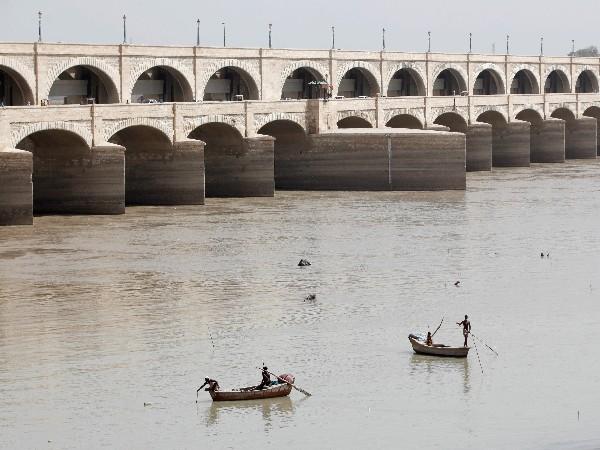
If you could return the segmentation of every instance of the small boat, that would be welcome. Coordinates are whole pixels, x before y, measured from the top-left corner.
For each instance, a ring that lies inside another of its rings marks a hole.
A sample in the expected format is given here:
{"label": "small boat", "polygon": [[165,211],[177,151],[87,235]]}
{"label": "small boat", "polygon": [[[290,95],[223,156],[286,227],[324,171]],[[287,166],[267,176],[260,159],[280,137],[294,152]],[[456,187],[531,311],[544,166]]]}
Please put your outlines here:
{"label": "small boat", "polygon": [[467,357],[470,347],[452,347],[442,344],[434,344],[430,346],[425,344],[424,340],[420,337],[413,334],[410,334],[408,338],[412,346],[415,353],[434,356],[447,357],[454,357],[458,358]]}
{"label": "small boat", "polygon": [[280,377],[289,383],[278,381],[272,382],[271,386],[258,390],[254,386],[231,390],[231,391],[210,390],[209,392],[213,401],[231,401],[254,400],[283,397],[288,396],[292,389],[292,385],[295,380],[293,376],[287,374]]}

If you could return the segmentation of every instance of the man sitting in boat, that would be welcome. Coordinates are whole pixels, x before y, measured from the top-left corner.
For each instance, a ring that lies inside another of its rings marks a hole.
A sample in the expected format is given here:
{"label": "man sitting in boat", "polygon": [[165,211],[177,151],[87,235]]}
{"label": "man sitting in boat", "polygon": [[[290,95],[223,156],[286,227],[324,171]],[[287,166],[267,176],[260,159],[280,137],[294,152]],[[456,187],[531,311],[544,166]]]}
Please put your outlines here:
{"label": "man sitting in boat", "polygon": [[259,390],[261,390],[265,388],[265,387],[269,387],[271,384],[270,373],[269,375],[268,369],[265,365],[262,369],[262,380],[260,384],[254,389]]}
{"label": "man sitting in boat", "polygon": [[461,322],[457,322],[457,325],[462,326],[463,326],[464,346],[465,347],[469,346],[467,344],[468,336],[471,330],[471,325],[469,320],[468,319],[468,315],[465,315],[465,319]]}
{"label": "man sitting in boat", "polygon": [[429,331],[428,331],[426,340],[425,344],[428,346],[432,346],[433,345],[432,336],[431,332]]}
{"label": "man sitting in boat", "polygon": [[207,391],[218,391],[220,387],[217,381],[206,377],[205,380],[204,384],[197,389],[197,394],[203,387],[208,385],[208,387],[204,390]]}

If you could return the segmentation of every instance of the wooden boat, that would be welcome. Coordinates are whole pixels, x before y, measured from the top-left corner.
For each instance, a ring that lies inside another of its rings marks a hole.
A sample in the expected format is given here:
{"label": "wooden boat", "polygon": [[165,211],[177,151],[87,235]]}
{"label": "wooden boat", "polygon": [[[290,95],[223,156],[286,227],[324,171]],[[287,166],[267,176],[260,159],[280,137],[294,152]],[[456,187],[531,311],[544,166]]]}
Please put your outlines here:
{"label": "wooden boat", "polygon": [[417,336],[412,334],[408,337],[415,353],[420,354],[444,357],[454,357],[458,358],[467,357],[470,347],[452,347],[442,344],[434,344],[431,346],[426,345],[424,341]]}
{"label": "wooden boat", "polygon": [[[229,391],[212,390],[208,391],[211,396],[213,401],[232,401],[255,400],[282,397],[284,397],[289,395],[292,389],[292,385],[284,382],[275,382],[270,386],[260,390],[255,390],[256,386],[242,388]],[[286,380],[294,384],[294,377],[290,375],[286,375]]]}

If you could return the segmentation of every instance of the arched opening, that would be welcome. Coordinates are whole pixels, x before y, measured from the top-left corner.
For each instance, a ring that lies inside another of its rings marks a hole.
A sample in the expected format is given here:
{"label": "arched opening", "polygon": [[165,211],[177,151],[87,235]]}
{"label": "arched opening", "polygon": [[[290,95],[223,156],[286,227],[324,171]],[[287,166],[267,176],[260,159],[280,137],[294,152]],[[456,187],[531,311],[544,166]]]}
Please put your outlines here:
{"label": "arched opening", "polygon": [[425,90],[423,82],[417,72],[411,69],[405,68],[397,71],[393,76],[388,86],[387,97],[411,96],[425,96]]}
{"label": "arched opening", "polygon": [[500,76],[494,71],[490,69],[486,69],[479,73],[475,81],[473,89],[473,95],[495,95],[504,93],[504,89],[502,81]]}
{"label": "arched opening", "polygon": [[354,128],[374,128],[366,119],[360,117],[354,116],[350,116],[337,121],[337,128],[341,129]]}
{"label": "arched opening", "polygon": [[303,128],[298,124],[294,122],[286,120],[276,120],[265,125],[258,130],[258,134],[271,136],[275,138],[274,149],[274,165],[275,187],[279,189],[289,189],[294,188],[297,184],[293,181],[299,176],[298,165],[298,157],[306,150],[307,144],[307,137]]}
{"label": "arched opening", "polygon": [[598,82],[597,78],[594,73],[590,70],[584,70],[578,77],[576,83],[576,93],[598,93]]}
{"label": "arched opening", "polygon": [[386,123],[386,127],[395,128],[418,129],[423,129],[423,126],[419,119],[409,114],[400,114],[393,117]]}
{"label": "arched opening", "polygon": [[142,125],[137,125],[125,128],[117,132],[110,138],[108,142],[125,147],[125,203],[131,205],[149,205],[166,204],[161,200],[161,183],[168,169],[167,165],[172,156],[172,146],[167,136],[161,131],[153,127]]}
{"label": "arched opening", "polygon": [[250,75],[245,71],[236,67],[223,67],[213,74],[208,81],[204,91],[204,101],[222,101],[245,100],[259,100],[258,89],[256,84]]}
{"label": "arched opening", "polygon": [[88,66],[75,66],[63,71],[52,84],[48,97],[48,103],[52,105],[60,105],[73,104],[77,105],[93,103],[105,104],[108,103],[119,103],[117,89],[114,83],[108,75],[96,68]]}
{"label": "arched opening", "polygon": [[84,159],[89,158],[90,150],[84,139],[74,133],[63,130],[45,130],[32,133],[17,144],[16,148],[33,153],[33,171],[32,175],[33,187],[33,208],[34,214],[60,213],[77,213],[80,200],[86,197],[86,184],[82,179],[87,174]]}
{"label": "arched opening", "polygon": [[539,89],[538,84],[536,78],[533,73],[526,69],[522,69],[517,72],[514,77],[511,83],[511,94],[539,94]]}
{"label": "arched opening", "polygon": [[0,66],[0,105],[5,106],[21,106],[34,103],[33,94],[25,79],[15,71],[4,66]]}
{"label": "arched opening", "polygon": [[459,95],[463,92],[467,92],[466,82],[457,70],[453,69],[444,69],[437,77],[434,82],[433,89],[433,96],[446,96]]}
{"label": "arched opening", "polygon": [[599,107],[594,106],[590,107],[584,111],[583,116],[590,117],[596,119],[597,123],[597,155],[600,155],[600,107]]}
{"label": "arched opening", "polygon": [[449,128],[451,132],[456,132],[467,133],[467,123],[463,117],[456,113],[449,112],[442,114],[435,119],[434,124],[441,125]]}
{"label": "arched opening", "polygon": [[293,71],[286,79],[282,88],[281,99],[313,99],[322,98],[327,84],[322,75],[317,71],[308,67],[302,67]]}
{"label": "arched opening", "polygon": [[558,70],[553,70],[548,76],[545,82],[545,86],[544,87],[545,93],[566,93],[570,92],[570,88],[568,79],[562,71]]}
{"label": "arched opening", "polygon": [[338,96],[342,96],[346,98],[367,97],[374,97],[378,92],[378,84],[374,76],[367,70],[363,68],[352,68],[346,72],[340,82],[338,89]]}
{"label": "arched opening", "polygon": [[237,129],[230,125],[218,122],[211,122],[200,126],[190,133],[189,138],[203,141],[206,145],[204,149],[205,175],[205,190],[206,196],[217,197],[231,197],[240,196],[243,189],[240,185],[245,168],[241,160],[246,152],[246,148],[243,137]]}
{"label": "arched opening", "polygon": [[568,122],[574,121],[576,118],[573,112],[567,108],[557,108],[551,115],[551,117],[560,119],[565,121]]}
{"label": "arched opening", "polygon": [[[543,118],[537,111],[529,109],[525,109],[517,114],[515,118],[519,120],[525,121],[530,123],[535,126],[541,126],[543,122]],[[533,133],[533,127],[532,130]]]}
{"label": "arched opening", "polygon": [[132,90],[131,99],[131,103],[151,103],[174,102],[186,102],[193,101],[194,97],[192,89],[185,77],[180,72],[173,68],[165,66],[155,66],[142,73],[138,78]]}

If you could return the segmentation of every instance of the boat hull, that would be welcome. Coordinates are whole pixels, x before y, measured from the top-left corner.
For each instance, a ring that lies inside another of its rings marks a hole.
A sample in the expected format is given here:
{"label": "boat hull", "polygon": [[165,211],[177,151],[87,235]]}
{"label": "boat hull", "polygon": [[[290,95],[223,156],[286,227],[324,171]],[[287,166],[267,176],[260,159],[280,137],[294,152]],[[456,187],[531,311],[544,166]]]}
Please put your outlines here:
{"label": "boat hull", "polygon": [[409,340],[415,353],[419,354],[442,357],[447,357],[462,358],[467,357],[470,347],[465,347],[433,346],[428,346],[409,335]]}
{"label": "boat hull", "polygon": [[289,395],[292,389],[292,386],[284,383],[266,389],[258,390],[220,391],[209,391],[213,401],[217,402],[224,401],[232,401],[255,400],[273,398],[284,397]]}

